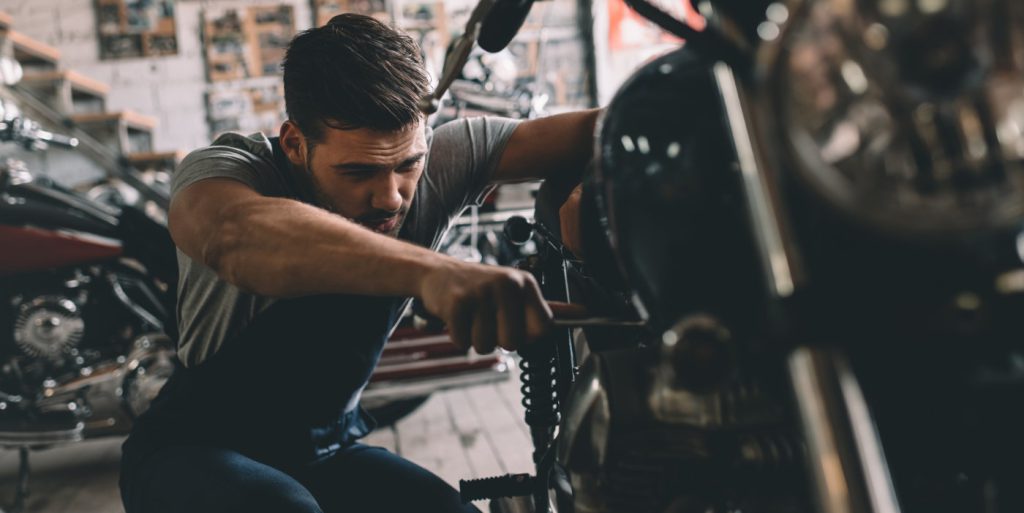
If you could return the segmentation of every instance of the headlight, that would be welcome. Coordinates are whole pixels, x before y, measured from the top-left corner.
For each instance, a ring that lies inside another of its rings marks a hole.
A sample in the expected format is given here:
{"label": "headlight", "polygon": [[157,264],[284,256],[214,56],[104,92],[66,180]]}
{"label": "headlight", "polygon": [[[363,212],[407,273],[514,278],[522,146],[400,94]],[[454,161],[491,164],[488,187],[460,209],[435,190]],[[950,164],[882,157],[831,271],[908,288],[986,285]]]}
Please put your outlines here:
{"label": "headlight", "polygon": [[782,30],[763,30],[762,36],[776,39],[764,47],[762,75],[769,81],[775,117],[797,173],[830,203],[869,224],[903,234],[946,236],[1019,225],[1024,214],[1024,2],[973,2],[965,0],[802,0],[772,7]]}

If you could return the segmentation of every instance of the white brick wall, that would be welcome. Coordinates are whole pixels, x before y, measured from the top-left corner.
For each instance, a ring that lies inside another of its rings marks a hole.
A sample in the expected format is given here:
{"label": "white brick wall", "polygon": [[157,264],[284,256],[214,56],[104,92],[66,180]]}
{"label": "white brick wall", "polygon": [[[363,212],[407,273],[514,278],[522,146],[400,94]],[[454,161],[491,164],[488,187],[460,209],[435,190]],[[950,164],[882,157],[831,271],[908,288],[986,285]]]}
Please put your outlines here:
{"label": "white brick wall", "polygon": [[310,26],[312,14],[309,0],[181,0],[176,2],[175,11],[179,51],[177,56],[100,61],[93,0],[0,0],[0,9],[13,16],[15,29],[61,50],[63,68],[75,70],[112,86],[107,102],[110,110],[131,109],[156,117],[161,121],[154,134],[155,150],[190,150],[209,143],[204,99],[205,71],[201,40],[201,10],[206,6],[238,6],[289,3],[294,5],[297,29],[302,31]]}

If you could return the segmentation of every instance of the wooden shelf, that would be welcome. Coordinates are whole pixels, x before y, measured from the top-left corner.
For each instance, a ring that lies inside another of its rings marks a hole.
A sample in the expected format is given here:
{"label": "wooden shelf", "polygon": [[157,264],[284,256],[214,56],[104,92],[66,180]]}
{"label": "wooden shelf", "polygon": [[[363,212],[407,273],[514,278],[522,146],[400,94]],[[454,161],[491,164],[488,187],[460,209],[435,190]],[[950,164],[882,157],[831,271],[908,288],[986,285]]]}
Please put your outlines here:
{"label": "wooden shelf", "polygon": [[154,117],[148,116],[129,110],[113,112],[73,114],[68,118],[76,124],[94,124],[112,122],[123,122],[128,128],[145,131],[151,131],[158,125],[158,120]]}
{"label": "wooden shelf", "polygon": [[8,38],[12,43],[15,59],[24,65],[27,64],[40,64],[57,67],[60,59],[60,52],[55,48],[19,32],[11,30],[8,34]]}
{"label": "wooden shelf", "polygon": [[82,94],[101,98],[105,98],[111,88],[106,84],[71,70],[52,70],[54,71],[27,72],[21,81],[27,85],[66,81],[70,83],[73,91],[78,94]]}
{"label": "wooden shelf", "polygon": [[160,164],[165,163],[169,164],[172,168],[178,164],[185,156],[186,152],[182,150],[174,150],[176,151],[152,152],[139,152],[126,155],[128,162],[137,167],[147,164]]}
{"label": "wooden shelf", "polygon": [[3,11],[0,11],[0,34],[2,34],[9,30],[12,25],[13,21],[11,15]]}

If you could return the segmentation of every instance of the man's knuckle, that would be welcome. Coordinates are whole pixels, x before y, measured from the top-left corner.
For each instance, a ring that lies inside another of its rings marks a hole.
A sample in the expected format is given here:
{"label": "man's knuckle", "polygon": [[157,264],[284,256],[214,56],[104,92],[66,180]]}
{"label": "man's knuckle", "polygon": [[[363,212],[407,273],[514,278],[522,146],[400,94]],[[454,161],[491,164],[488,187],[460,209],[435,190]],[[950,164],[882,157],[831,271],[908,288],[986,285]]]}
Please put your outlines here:
{"label": "man's knuckle", "polygon": [[513,287],[517,289],[521,289],[528,284],[531,277],[531,275],[527,272],[519,270],[512,270],[509,274],[508,283]]}
{"label": "man's knuckle", "polygon": [[451,296],[454,302],[460,306],[465,307],[467,303],[471,302],[475,293],[470,289],[461,287],[456,289],[451,292]]}
{"label": "man's knuckle", "polygon": [[502,283],[503,290],[507,292],[514,292],[520,290],[522,287],[522,277],[515,273],[509,273],[504,279]]}

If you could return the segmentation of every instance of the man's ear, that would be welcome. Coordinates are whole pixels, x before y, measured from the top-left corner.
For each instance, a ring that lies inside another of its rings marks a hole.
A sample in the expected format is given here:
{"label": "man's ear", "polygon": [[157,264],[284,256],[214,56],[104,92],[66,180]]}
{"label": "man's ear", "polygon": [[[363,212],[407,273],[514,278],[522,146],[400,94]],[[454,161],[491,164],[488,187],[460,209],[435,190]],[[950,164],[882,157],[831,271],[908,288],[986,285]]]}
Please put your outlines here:
{"label": "man's ear", "polygon": [[291,120],[286,120],[282,125],[280,130],[279,141],[282,149],[289,160],[294,166],[303,167],[305,166],[306,147],[307,141],[296,123]]}

